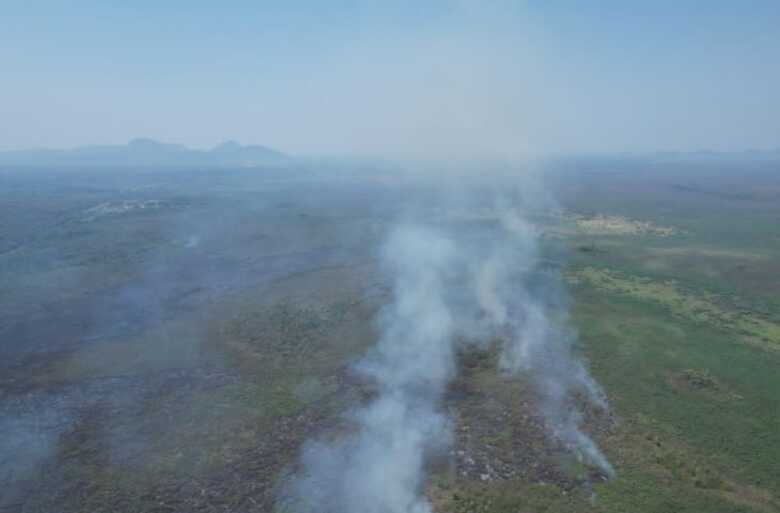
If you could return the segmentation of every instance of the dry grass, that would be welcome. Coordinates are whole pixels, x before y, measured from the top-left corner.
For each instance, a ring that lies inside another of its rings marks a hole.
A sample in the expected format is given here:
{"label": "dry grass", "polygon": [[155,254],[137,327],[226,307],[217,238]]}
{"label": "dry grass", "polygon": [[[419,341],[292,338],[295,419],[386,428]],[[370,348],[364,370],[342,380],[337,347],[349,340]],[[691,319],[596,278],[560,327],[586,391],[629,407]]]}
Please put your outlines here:
{"label": "dry grass", "polygon": [[678,230],[673,227],[658,226],[648,221],[643,221],[630,219],[618,216],[610,216],[599,214],[592,216],[584,216],[577,214],[571,216],[576,226],[578,232],[591,235],[616,235],[620,236],[641,235],[652,235],[662,237],[668,237],[677,234]]}
{"label": "dry grass", "polygon": [[684,290],[674,281],[654,281],[640,277],[625,275],[604,269],[588,267],[569,274],[568,278],[571,283],[584,282],[598,289],[626,295],[639,300],[658,303],[671,310],[674,314],[688,319],[718,327],[735,333],[739,340],[762,349],[774,351],[780,350],[780,325],[765,319],[753,312],[725,308],[718,303],[713,295],[705,292],[694,294]]}

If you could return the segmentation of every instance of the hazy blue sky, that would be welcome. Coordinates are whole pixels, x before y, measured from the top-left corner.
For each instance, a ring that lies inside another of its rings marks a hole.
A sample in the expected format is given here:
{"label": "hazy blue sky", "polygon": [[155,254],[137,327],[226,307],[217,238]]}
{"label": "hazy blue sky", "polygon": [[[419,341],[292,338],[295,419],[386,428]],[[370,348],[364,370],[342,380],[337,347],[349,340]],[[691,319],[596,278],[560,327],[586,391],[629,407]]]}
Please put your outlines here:
{"label": "hazy blue sky", "polygon": [[212,2],[184,1],[76,1],[49,2],[5,0],[0,17],[0,148],[61,147],[97,143],[121,143],[139,135],[200,147],[211,146],[226,138],[273,146],[292,153],[317,154],[349,153],[447,157],[581,151],[630,151],[707,148],[725,150],[780,147],[780,1],[591,1],[481,2],[279,1]]}

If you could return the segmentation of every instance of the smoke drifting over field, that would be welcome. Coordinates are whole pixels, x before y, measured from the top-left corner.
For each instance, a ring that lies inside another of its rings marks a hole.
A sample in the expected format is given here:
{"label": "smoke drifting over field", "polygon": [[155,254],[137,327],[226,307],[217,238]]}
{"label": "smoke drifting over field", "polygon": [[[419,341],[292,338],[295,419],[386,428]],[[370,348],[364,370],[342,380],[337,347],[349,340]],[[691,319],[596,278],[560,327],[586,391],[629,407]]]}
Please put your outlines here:
{"label": "smoke drifting over field", "polygon": [[453,229],[448,221],[405,223],[391,230],[380,257],[393,282],[394,296],[379,317],[380,338],[375,348],[356,365],[356,370],[376,387],[374,399],[346,415],[351,429],[333,438],[312,441],[305,446],[298,475],[283,487],[283,509],[297,512],[394,513],[422,513],[432,511],[424,493],[427,459],[448,450],[452,437],[450,421],[442,411],[441,400],[456,371],[456,354],[460,344],[486,346],[493,340],[501,340],[500,368],[508,374],[528,376],[535,388],[550,437],[577,455],[578,459],[610,476],[614,471],[591,439],[580,430],[581,414],[574,404],[574,394],[583,395],[598,408],[607,408],[605,395],[570,349],[576,336],[566,328],[562,286],[555,271],[540,271],[537,259],[537,230],[512,208],[498,207],[488,214],[490,228]]}
{"label": "smoke drifting over field", "polygon": [[449,432],[446,418],[437,411],[438,402],[454,372],[453,318],[445,297],[448,276],[456,255],[455,244],[440,234],[423,228],[406,226],[394,230],[384,248],[383,257],[386,268],[395,275],[395,301],[384,311],[380,320],[384,334],[373,352],[360,364],[360,371],[375,382],[379,389],[377,399],[353,414],[357,431],[332,445],[321,443],[310,444],[304,451],[303,463],[307,473],[294,486],[293,493],[300,502],[294,506],[301,511],[340,512],[409,512],[420,513],[431,511],[420,492],[423,482],[424,455],[435,445],[443,443],[442,436]]}
{"label": "smoke drifting over field", "polygon": [[[490,255],[479,268],[476,285],[480,305],[488,315],[494,328],[505,337],[500,363],[502,370],[512,374],[527,373],[532,378],[541,399],[541,412],[553,437],[561,440],[583,460],[611,476],[615,473],[608,461],[590,438],[580,430],[581,414],[572,401],[571,393],[580,392],[596,407],[606,410],[607,402],[603,391],[589,374],[583,363],[572,355],[572,345],[577,335],[567,328],[563,286],[557,273],[546,271],[540,276],[534,277],[537,254],[534,228],[522,219],[513,210],[506,210],[500,216],[504,237],[499,238]],[[553,311],[557,315],[557,319],[550,319]]]}

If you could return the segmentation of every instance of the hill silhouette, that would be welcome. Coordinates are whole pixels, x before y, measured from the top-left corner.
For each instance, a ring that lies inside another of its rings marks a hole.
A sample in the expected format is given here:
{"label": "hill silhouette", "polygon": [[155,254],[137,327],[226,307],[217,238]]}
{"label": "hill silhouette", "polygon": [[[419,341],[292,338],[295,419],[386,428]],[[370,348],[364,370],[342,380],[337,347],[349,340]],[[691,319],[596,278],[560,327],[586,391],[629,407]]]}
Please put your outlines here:
{"label": "hill silhouette", "polygon": [[147,138],[137,138],[124,145],[87,146],[64,150],[46,149],[24,150],[0,152],[0,165],[47,166],[211,166],[219,167],[272,165],[287,162],[290,157],[276,150],[258,145],[242,145],[235,141],[227,141],[210,150],[192,149],[182,145],[165,143]]}

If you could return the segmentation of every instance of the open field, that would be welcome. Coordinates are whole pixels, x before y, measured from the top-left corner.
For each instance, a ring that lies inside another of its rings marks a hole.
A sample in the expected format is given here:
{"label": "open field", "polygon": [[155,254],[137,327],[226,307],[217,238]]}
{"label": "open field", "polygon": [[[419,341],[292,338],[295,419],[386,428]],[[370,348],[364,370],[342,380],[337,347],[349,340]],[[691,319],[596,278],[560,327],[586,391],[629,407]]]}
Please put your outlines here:
{"label": "open field", "polygon": [[[328,176],[295,169],[201,171],[17,170],[0,170],[0,467],[0,512],[139,512],[274,511],[278,485],[296,465],[303,442],[311,437],[336,436],[344,429],[342,413],[376,393],[349,368],[377,340],[377,312],[393,297],[388,280],[377,268],[376,251],[385,233],[412,197],[425,206],[432,192],[377,173]],[[571,306],[568,323],[580,334],[577,349],[608,396],[610,412],[584,410],[585,430],[598,442],[615,468],[617,477],[609,479],[545,436],[533,389],[522,379],[501,375],[495,350],[465,350],[458,354],[459,375],[450,385],[442,406],[453,420],[453,447],[431,465],[426,491],[437,512],[780,512],[780,176],[775,169],[694,169],[681,181],[678,169],[658,168],[573,174],[559,170],[550,175],[550,188],[560,203],[553,214],[541,216],[541,264],[564,275]],[[461,229],[479,233],[496,221],[477,209],[449,217]]]}

